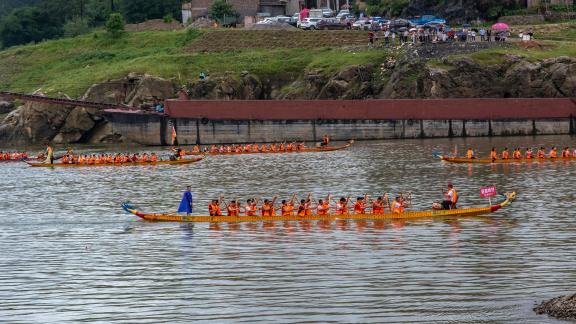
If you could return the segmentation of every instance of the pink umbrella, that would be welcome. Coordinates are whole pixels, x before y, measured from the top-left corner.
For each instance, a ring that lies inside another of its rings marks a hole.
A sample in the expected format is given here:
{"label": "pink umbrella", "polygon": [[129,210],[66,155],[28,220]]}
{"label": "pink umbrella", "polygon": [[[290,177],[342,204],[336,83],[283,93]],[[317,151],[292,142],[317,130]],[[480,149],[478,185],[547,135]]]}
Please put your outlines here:
{"label": "pink umbrella", "polygon": [[493,30],[508,30],[510,29],[508,25],[504,23],[496,23],[490,28]]}

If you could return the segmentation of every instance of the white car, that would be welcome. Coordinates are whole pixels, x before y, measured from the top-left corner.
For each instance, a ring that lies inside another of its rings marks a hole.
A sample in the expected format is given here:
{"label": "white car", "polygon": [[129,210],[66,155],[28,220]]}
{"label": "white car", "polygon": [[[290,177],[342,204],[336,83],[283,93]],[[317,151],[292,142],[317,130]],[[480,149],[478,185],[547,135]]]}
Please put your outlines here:
{"label": "white car", "polygon": [[352,24],[352,29],[363,30],[370,30],[372,27],[372,21],[370,20],[358,20]]}
{"label": "white car", "polygon": [[306,18],[303,20],[299,21],[298,28],[304,29],[307,30],[313,30],[317,29],[317,23],[323,20],[320,18]]}

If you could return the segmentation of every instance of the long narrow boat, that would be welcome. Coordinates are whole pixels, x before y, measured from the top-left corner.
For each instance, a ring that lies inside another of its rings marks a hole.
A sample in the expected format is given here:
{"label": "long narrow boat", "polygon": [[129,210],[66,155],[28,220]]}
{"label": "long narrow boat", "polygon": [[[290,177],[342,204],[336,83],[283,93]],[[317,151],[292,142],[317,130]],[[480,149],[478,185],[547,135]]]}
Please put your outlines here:
{"label": "long narrow boat", "polygon": [[109,167],[116,166],[114,167],[123,166],[142,166],[165,165],[184,165],[194,163],[202,160],[205,157],[199,157],[191,159],[169,160],[153,162],[138,162],[116,163],[106,163],[86,164],[70,163],[72,164],[62,163],[56,163],[52,164],[46,163],[38,163],[26,162],[32,167]]}
{"label": "long narrow boat", "polygon": [[440,160],[452,163],[465,164],[493,164],[516,163],[527,163],[542,162],[565,161],[576,161],[576,157],[572,157],[564,158],[560,157],[556,158],[536,158],[528,159],[524,158],[518,159],[497,159],[493,160],[489,158],[477,158],[471,159],[464,157],[451,157],[439,155]]}
{"label": "long narrow boat", "polygon": [[328,152],[342,150],[349,148],[354,142],[352,140],[345,144],[346,145],[335,146],[304,148],[299,150],[285,151],[277,151],[255,152],[250,151],[246,152],[200,152],[186,151],[185,154],[188,155],[209,155],[213,156],[218,155],[236,155],[259,154],[287,154],[300,153],[323,152]]}
{"label": "long narrow boat", "polygon": [[254,216],[183,216],[174,214],[154,213],[144,213],[139,211],[133,206],[128,203],[123,203],[122,208],[127,212],[135,215],[147,221],[176,222],[211,223],[231,223],[254,222],[293,221],[326,221],[346,219],[355,220],[371,219],[375,220],[388,219],[415,219],[422,218],[476,216],[490,214],[510,204],[516,197],[516,193],[512,192],[505,195],[505,199],[501,202],[495,205],[473,208],[446,210],[408,211],[401,214],[388,213],[382,214],[360,214],[338,215],[289,216],[268,216],[264,217]]}

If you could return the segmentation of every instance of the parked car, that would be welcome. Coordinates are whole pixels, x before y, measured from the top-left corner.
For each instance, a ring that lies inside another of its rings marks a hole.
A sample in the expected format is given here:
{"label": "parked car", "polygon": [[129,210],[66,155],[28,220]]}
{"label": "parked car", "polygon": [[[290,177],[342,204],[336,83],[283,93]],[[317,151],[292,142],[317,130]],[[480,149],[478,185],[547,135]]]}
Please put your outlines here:
{"label": "parked car", "polygon": [[358,20],[352,24],[352,29],[361,30],[370,30],[372,27],[372,21],[370,20]]}
{"label": "parked car", "polygon": [[323,17],[327,18],[335,16],[334,15],[334,14],[332,10],[328,8],[321,8]]}
{"label": "parked car", "polygon": [[323,20],[317,23],[317,29],[322,30],[343,30],[347,28],[346,24],[342,24],[338,22],[331,21],[325,20]]}
{"label": "parked car", "polygon": [[405,27],[407,28],[415,26],[408,20],[404,19],[394,19],[389,22],[388,27],[391,29],[396,29],[404,27]]}
{"label": "parked car", "polygon": [[305,18],[305,19],[300,21],[298,27],[305,30],[313,30],[317,29],[317,24],[323,19],[319,18]]}
{"label": "parked car", "polygon": [[337,15],[336,18],[341,19],[343,19],[343,17],[351,15],[350,10],[346,9],[341,10]]}

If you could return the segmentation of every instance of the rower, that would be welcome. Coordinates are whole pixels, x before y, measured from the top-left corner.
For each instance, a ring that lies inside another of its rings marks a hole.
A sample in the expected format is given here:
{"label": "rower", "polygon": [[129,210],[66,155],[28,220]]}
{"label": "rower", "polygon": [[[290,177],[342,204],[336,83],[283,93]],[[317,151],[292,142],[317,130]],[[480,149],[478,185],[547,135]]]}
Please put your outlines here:
{"label": "rower", "polygon": [[322,140],[321,146],[327,147],[329,145],[330,141],[330,139],[328,135],[324,135],[323,138],[323,142]]}
{"label": "rower", "polygon": [[444,193],[444,200],[442,203],[442,205],[445,210],[456,209],[456,205],[458,200],[458,196],[456,191],[452,183],[448,183],[448,191]]}
{"label": "rower", "polygon": [[556,147],[552,147],[551,152],[550,150],[549,157],[552,158],[557,158],[558,156]]}
{"label": "rower", "polygon": [[378,197],[377,200],[373,201],[372,204],[372,213],[375,214],[383,214],[384,212],[384,204],[383,197]]}
{"label": "rower", "polygon": [[245,212],[246,216],[256,216],[257,209],[255,201],[252,199],[248,199],[245,208]]}
{"label": "rower", "polygon": [[538,159],[542,159],[546,158],[545,149],[544,147],[540,147],[540,148],[537,152],[537,157]]}
{"label": "rower", "polygon": [[299,216],[306,216],[307,211],[308,207],[305,199],[301,199],[300,203],[298,207],[297,214]]}
{"label": "rower", "polygon": [[158,157],[156,153],[152,153],[150,159],[151,162],[156,162],[158,161]]}
{"label": "rower", "polygon": [[291,201],[282,200],[281,212],[282,216],[293,216],[294,212],[294,195]]}
{"label": "rower", "polygon": [[354,213],[358,215],[362,215],[365,214],[365,197],[357,197],[357,200],[355,204],[354,205]]}
{"label": "rower", "polygon": [[522,154],[520,148],[516,148],[513,153],[513,158],[516,159],[520,159],[522,158]]}
{"label": "rower", "polygon": [[571,152],[569,148],[570,147],[565,147],[562,153],[562,157],[565,158],[570,158],[571,156]]}
{"label": "rower", "polygon": [[336,204],[336,214],[339,215],[347,215],[348,213],[348,206],[349,198],[347,199],[343,197],[341,197],[339,201]]}
{"label": "rower", "polygon": [[491,160],[493,161],[498,159],[498,155],[495,148],[493,147],[491,151],[490,156]]}
{"label": "rower", "polygon": [[405,207],[401,199],[401,197],[397,196],[393,202],[391,208],[392,213],[396,214],[400,214],[404,213],[404,209]]}
{"label": "rower", "polygon": [[534,157],[532,148],[528,148],[526,149],[525,158],[528,159],[533,159]]}
{"label": "rower", "polygon": [[214,199],[209,205],[208,207],[209,209],[209,215],[212,216],[222,216],[221,208],[220,206],[220,202],[218,199]]}
{"label": "rower", "polygon": [[467,158],[470,159],[474,159],[474,152],[472,148],[468,148],[466,155]]}
{"label": "rower", "polygon": [[268,199],[265,199],[263,204],[261,208],[261,215],[264,216],[275,216],[274,203],[276,199],[276,197],[274,197],[271,203]]}
{"label": "rower", "polygon": [[228,205],[226,209],[227,209],[227,215],[230,216],[239,216],[240,209],[238,205],[235,200],[232,200]]}
{"label": "rower", "polygon": [[319,199],[317,207],[317,215],[328,215],[330,210],[330,196],[327,196],[329,197],[325,200]]}
{"label": "rower", "polygon": [[509,159],[510,155],[509,157],[509,152],[507,146],[503,151],[501,155],[503,160],[505,160]]}

